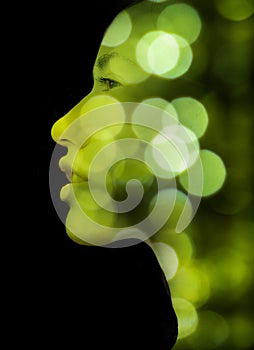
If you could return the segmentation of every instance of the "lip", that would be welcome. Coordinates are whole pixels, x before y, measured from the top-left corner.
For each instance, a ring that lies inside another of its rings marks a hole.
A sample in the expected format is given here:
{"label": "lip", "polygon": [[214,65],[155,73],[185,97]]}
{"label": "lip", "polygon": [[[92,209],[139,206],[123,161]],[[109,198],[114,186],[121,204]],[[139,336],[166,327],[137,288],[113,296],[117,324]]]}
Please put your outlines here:
{"label": "lip", "polygon": [[61,188],[60,193],[60,198],[63,202],[64,201],[68,202],[68,198],[69,199],[74,196],[75,196],[74,191],[73,193],[74,187],[78,188],[78,186],[82,186],[82,190],[83,190],[83,186],[88,184],[88,181],[84,180],[82,181],[76,182],[72,182],[68,183]]}
{"label": "lip", "polygon": [[65,175],[67,179],[70,183],[77,183],[88,182],[88,178],[80,175],[73,171],[72,170],[70,166],[65,165],[61,164],[61,160],[59,163],[60,170],[65,174]]}
{"label": "lip", "polygon": [[73,172],[71,177],[71,181],[70,182],[74,184],[79,183],[88,182],[88,178],[84,177],[82,177],[79,175],[77,173]]}
{"label": "lip", "polygon": [[70,170],[66,171],[64,171],[65,174],[69,182],[72,182],[72,171]]}
{"label": "lip", "polygon": [[61,188],[60,193],[60,199],[63,201],[68,201],[66,200],[70,197],[72,190],[72,185],[73,184],[69,183],[65,185]]}

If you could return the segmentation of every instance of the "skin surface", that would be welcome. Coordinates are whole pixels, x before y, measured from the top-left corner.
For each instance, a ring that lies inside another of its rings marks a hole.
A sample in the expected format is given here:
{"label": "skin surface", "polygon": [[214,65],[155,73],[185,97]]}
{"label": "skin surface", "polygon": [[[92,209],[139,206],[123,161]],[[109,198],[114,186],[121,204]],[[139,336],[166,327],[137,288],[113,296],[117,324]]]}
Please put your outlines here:
{"label": "skin surface", "polygon": [[[160,131],[157,126],[150,128],[146,125],[146,114],[153,114],[155,125],[167,109],[168,125],[176,128],[186,144],[198,144],[197,138],[192,131],[190,139],[189,130],[182,129],[181,123],[174,125],[177,115],[175,108],[170,102],[177,97],[180,91],[187,92],[190,88],[190,84],[182,79],[189,68],[193,58],[191,45],[199,33],[199,18],[192,6],[172,4],[168,1],[155,4],[150,1],[143,1],[130,7],[118,14],[106,31],[98,51],[93,70],[94,84],[91,92],[52,126],[52,138],[59,144],[67,148],[67,153],[58,164],[71,183],[63,188],[60,195],[62,200],[68,203],[70,209],[66,221],[66,230],[71,239],[79,243],[101,245],[110,243],[123,228],[132,228],[152,213],[154,206],[154,198],[158,190],[156,168],[142,158],[146,151],[144,144],[140,140],[144,138],[146,145],[154,140]],[[167,16],[172,23],[172,12],[178,20],[183,10],[187,20],[191,20],[196,31],[190,37],[187,29],[181,33],[183,20],[176,22],[175,28],[166,31]],[[144,124],[133,127],[131,120],[133,108],[144,101],[150,105],[150,110],[143,111]],[[179,158],[174,152],[172,145],[167,159]],[[170,185],[175,176],[164,176]],[[167,209],[162,209],[164,216],[168,216]],[[131,197],[136,206],[132,205],[128,201]],[[151,220],[149,226],[158,225]],[[129,182],[135,178],[139,183]],[[125,110],[130,103],[130,112]],[[173,201],[177,201],[177,192]],[[162,225],[158,224],[159,230]]]}

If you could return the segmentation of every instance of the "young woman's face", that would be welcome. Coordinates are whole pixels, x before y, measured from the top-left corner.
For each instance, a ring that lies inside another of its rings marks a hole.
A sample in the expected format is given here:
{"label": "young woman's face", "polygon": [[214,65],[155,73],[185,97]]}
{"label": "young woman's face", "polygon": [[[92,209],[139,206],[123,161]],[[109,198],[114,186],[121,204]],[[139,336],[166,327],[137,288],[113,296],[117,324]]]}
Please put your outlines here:
{"label": "young woman's face", "polygon": [[[176,25],[176,35],[166,30],[167,17],[178,16],[183,9],[165,2],[152,6],[151,1],[144,1],[120,13],[106,30],[93,68],[94,84],[91,92],[86,96],[70,111],[53,125],[52,136],[56,142],[67,148],[67,153],[59,162],[61,170],[66,173],[70,183],[61,190],[61,199],[67,202],[70,208],[67,216],[66,225],[67,232],[72,239],[80,243],[100,245],[106,244],[131,227],[135,230],[143,229],[134,225],[143,220],[151,208],[150,203],[157,190],[154,171],[144,160],[147,144],[156,137],[159,128],[156,123],[154,129],[142,122],[133,127],[133,114],[141,102],[150,107],[142,111],[141,121],[145,120],[147,114],[151,114],[161,122],[165,116],[161,116],[161,111],[169,116],[169,124],[172,126],[177,118],[175,108],[170,102],[175,96],[178,84],[174,79],[184,74],[188,69],[192,61],[192,52],[190,46],[199,33],[199,18],[194,9],[186,5],[187,17],[195,23],[194,34],[185,37],[181,36],[180,19]],[[140,182],[130,182],[133,178]],[[144,142],[139,141],[142,137]]]}

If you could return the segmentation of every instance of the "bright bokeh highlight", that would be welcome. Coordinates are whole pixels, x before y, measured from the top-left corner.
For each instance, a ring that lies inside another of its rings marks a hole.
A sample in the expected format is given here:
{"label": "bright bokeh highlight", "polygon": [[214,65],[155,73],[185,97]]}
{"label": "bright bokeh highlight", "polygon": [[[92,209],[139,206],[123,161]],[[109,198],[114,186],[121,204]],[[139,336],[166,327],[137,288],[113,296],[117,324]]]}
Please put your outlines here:
{"label": "bright bokeh highlight", "polygon": [[102,41],[102,45],[104,45],[110,47],[114,47],[119,45],[125,42],[128,38],[131,32],[132,28],[132,22],[130,17],[127,11],[123,11],[117,15],[107,30]]}
{"label": "bright bokeh highlight", "polygon": [[156,234],[155,239],[162,241],[168,242],[167,237],[169,231],[178,232],[182,232],[188,225],[191,221],[193,217],[193,208],[191,203],[187,196],[182,192],[173,188],[166,188],[161,190],[151,199],[150,206],[152,208],[159,196],[160,201],[158,206],[157,204],[157,209],[155,218],[152,224],[155,225],[156,221],[161,222],[165,215],[165,211],[167,207],[168,213],[168,217],[166,222],[162,230],[163,231]]}
{"label": "bright bokeh highlight", "polygon": [[173,69],[169,70],[163,74],[163,77],[169,79],[174,79],[179,77],[185,74],[189,69],[191,65],[193,59],[193,55],[191,47],[187,41],[185,39],[178,35],[173,34],[172,36],[174,37],[178,44],[180,52],[179,53],[179,57],[178,61],[176,65]]}
{"label": "bright bokeh highlight", "polygon": [[175,251],[172,247],[167,244],[160,242],[156,242],[151,245],[154,252],[165,274],[166,280],[168,281],[172,279],[175,275],[177,271],[178,267],[178,257]]}
{"label": "bright bokeh highlight", "polygon": [[198,323],[198,315],[196,309],[191,302],[190,302],[185,299],[177,297],[178,298],[172,298],[172,303],[178,319],[178,339],[182,339],[191,335],[196,330]]}
{"label": "bright bokeh highlight", "polygon": [[194,8],[189,5],[183,3],[181,4],[173,4],[166,7],[161,13],[158,18],[157,23],[158,28],[165,31],[169,33],[176,34],[182,37],[190,44],[194,42],[198,37],[200,33],[201,29],[201,21],[198,12]]}
{"label": "bright bokeh highlight", "polygon": [[[178,257],[179,265],[179,269],[183,265],[187,263],[192,259],[193,253],[193,244],[190,238],[187,234],[183,232],[180,234],[176,235],[174,231],[167,228],[163,229],[151,238],[152,242],[153,241],[163,242],[171,246],[175,251]],[[179,273],[179,271],[178,270],[177,277]]]}
{"label": "bright bokeh highlight", "polygon": [[167,33],[163,31],[152,31],[145,34],[139,41],[136,48],[136,57],[137,61],[144,70],[149,73],[157,75],[162,75],[175,67],[178,61],[180,53],[180,49],[176,39],[172,35]]}
{"label": "bright bokeh highlight", "polygon": [[171,291],[173,296],[181,297],[189,301],[197,308],[205,304],[208,300],[210,296],[211,289],[210,288],[210,281],[206,273],[207,272],[204,266],[204,262],[192,259],[189,263],[181,267],[175,277],[171,282]]}
{"label": "bright bokeh highlight", "polygon": [[202,135],[203,136],[208,126],[208,115],[206,110],[203,104],[197,100],[191,97],[182,97],[175,99],[171,102],[175,108],[177,112],[179,121],[185,126],[192,130],[199,139]]}
{"label": "bright bokeh highlight", "polygon": [[[174,107],[171,103],[166,100],[159,97],[153,97],[155,98],[151,98],[143,100],[142,103],[148,104],[152,106],[157,107],[162,110],[168,113],[169,115],[177,120],[178,118],[177,113]],[[165,115],[165,120],[162,121],[162,124],[163,128],[167,127],[168,125],[168,119]]]}
{"label": "bright bokeh highlight", "polygon": [[[201,163],[202,171],[203,174],[201,178],[200,173],[200,164],[198,160],[188,171],[184,173],[179,176],[179,180],[184,189],[190,193],[200,196],[201,195],[204,197],[209,196],[220,190],[224,183],[226,176],[226,169],[221,157],[214,153],[208,150],[201,150],[200,153],[199,159]],[[202,188],[201,190],[200,181],[203,180]],[[191,182],[189,180],[191,177]]]}
{"label": "bright bokeh highlight", "polygon": [[181,126],[180,124],[176,124],[163,129],[161,134],[155,136],[147,147],[145,155],[145,160],[151,164],[155,163],[158,170],[158,175],[163,178],[171,178],[177,176],[187,169],[194,163],[198,156],[199,149],[199,145],[195,136],[190,130]]}
{"label": "bright bokeh highlight", "polygon": [[213,291],[218,297],[223,297],[222,293],[227,293],[228,297],[226,298],[234,300],[242,296],[249,286],[251,279],[251,271],[248,264],[245,259],[244,255],[240,255],[237,250],[230,249],[226,248],[219,248],[208,255],[206,264],[207,266],[207,275],[209,277]]}

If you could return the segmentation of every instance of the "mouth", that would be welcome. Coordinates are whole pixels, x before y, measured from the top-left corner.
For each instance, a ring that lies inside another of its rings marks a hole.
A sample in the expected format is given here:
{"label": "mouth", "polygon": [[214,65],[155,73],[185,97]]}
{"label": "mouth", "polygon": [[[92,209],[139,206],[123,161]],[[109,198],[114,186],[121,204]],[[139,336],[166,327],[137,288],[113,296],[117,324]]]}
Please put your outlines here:
{"label": "mouth", "polygon": [[[88,179],[86,177],[82,177],[76,174],[77,173],[72,173],[70,177],[70,182],[74,184],[79,183],[88,182]],[[68,179],[69,179],[68,175],[66,175]]]}
{"label": "mouth", "polygon": [[62,187],[60,191],[60,199],[65,202],[69,202],[74,195],[74,188],[77,189],[79,188],[83,190],[82,191],[86,188],[87,188],[88,183],[88,179],[82,178],[76,175],[77,174],[72,174],[72,176],[66,174],[66,176],[69,182]]}
{"label": "mouth", "polygon": [[88,182],[88,178],[86,177],[81,176],[74,172],[70,169],[61,169],[65,174],[68,181],[68,182],[73,184],[78,183]]}
{"label": "mouth", "polygon": [[64,171],[65,174],[68,181],[71,182],[72,182],[72,171],[70,170],[66,171]]}

